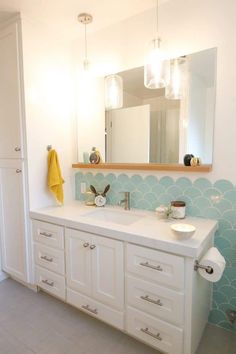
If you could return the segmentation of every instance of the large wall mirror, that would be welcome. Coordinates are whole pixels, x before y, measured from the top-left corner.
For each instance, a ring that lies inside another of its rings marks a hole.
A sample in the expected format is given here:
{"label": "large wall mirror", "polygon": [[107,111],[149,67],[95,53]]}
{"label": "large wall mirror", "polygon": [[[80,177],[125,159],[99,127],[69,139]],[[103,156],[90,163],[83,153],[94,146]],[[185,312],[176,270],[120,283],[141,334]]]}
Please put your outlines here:
{"label": "large wall mirror", "polygon": [[[189,153],[201,158],[202,164],[212,164],[216,85],[216,63],[217,49],[213,48],[179,58],[182,62],[184,67],[185,83],[184,96],[180,99],[172,99],[166,98],[165,89],[147,89],[144,85],[144,68],[140,67],[117,73],[123,80],[123,106],[118,109],[104,111],[104,115],[101,115],[101,103],[99,107],[100,111],[99,117],[101,123],[104,118],[104,123],[100,124],[100,133],[96,137],[98,144],[94,141],[94,145],[99,149],[103,156],[103,161],[109,163],[117,163],[164,164],[182,164],[184,154]],[[82,151],[91,151],[91,145],[80,147],[80,141],[78,141],[79,155],[82,163]],[[101,91],[103,86],[99,85]]]}

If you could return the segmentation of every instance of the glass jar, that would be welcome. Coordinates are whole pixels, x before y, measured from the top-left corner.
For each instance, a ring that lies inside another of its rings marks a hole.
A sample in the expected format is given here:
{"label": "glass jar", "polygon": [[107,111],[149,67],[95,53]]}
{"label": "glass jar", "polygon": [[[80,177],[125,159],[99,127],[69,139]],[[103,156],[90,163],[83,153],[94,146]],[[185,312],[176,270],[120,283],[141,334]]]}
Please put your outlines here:
{"label": "glass jar", "polygon": [[186,207],[186,203],[183,201],[172,201],[171,204],[171,209],[172,213],[171,216],[176,219],[181,219],[185,218]]}

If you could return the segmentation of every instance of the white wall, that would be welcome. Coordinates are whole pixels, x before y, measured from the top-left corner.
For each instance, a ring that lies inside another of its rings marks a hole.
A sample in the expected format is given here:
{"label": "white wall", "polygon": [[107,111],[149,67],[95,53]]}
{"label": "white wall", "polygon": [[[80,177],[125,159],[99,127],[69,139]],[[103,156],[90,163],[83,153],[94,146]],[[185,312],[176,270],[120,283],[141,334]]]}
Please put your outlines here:
{"label": "white wall", "polygon": [[[171,57],[187,54],[218,46],[217,57],[217,87],[216,110],[214,141],[213,171],[205,176],[213,180],[226,177],[236,183],[236,169],[232,169],[232,156],[235,152],[236,110],[236,90],[232,89],[236,78],[235,64],[236,60],[235,22],[236,0],[219,1],[213,0],[172,0],[160,5],[160,30],[165,46]],[[89,37],[89,53],[91,60],[94,64],[94,70],[102,75],[144,65],[145,45],[154,35],[155,25],[155,10],[153,9],[116,25],[100,31]],[[79,48],[79,41],[74,43],[75,48]],[[193,178],[200,175],[188,174]]]}
{"label": "white wall", "polygon": [[76,135],[74,124],[75,119],[73,77],[70,46],[69,44],[60,44],[51,38],[49,33],[42,34],[40,25],[31,23],[28,19],[23,18],[22,24],[23,38],[23,54],[26,115],[27,139],[29,178],[29,186],[30,208],[32,209],[49,205],[56,205],[55,200],[48,191],[46,178],[47,174],[47,145],[50,145],[58,151],[63,176],[66,182],[64,186],[65,196],[65,201],[74,197],[73,187],[74,181],[71,165],[76,159],[76,149],[75,147]]}

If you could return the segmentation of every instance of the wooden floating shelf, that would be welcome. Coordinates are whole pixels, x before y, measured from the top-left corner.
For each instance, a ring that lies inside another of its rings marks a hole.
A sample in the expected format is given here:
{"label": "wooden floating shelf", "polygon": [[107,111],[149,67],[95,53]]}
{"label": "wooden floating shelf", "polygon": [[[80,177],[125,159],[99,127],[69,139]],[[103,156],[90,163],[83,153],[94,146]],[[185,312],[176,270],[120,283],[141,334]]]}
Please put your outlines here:
{"label": "wooden floating shelf", "polygon": [[72,165],[72,168],[83,169],[102,169],[125,170],[147,170],[152,171],[150,170],[161,171],[166,171],[189,172],[208,172],[212,171],[212,165],[208,164],[206,164],[198,166],[187,166],[180,164],[156,164],[152,163],[148,164],[135,163],[131,164],[127,163],[110,163],[90,164],[80,163],[76,163]]}

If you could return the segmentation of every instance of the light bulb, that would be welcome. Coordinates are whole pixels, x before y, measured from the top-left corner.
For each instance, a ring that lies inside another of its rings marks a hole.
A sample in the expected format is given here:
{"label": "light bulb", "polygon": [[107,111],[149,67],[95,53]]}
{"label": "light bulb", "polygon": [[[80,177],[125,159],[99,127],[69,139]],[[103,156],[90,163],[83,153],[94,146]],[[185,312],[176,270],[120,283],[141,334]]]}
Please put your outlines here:
{"label": "light bulb", "polygon": [[106,110],[108,110],[120,108],[123,106],[123,81],[121,77],[117,75],[110,75],[105,78],[105,106]]}
{"label": "light bulb", "polygon": [[182,58],[176,58],[171,61],[170,68],[170,73],[169,80],[168,84],[166,88],[165,97],[169,99],[182,99],[184,96],[185,87],[186,75],[186,59],[181,57]]}

